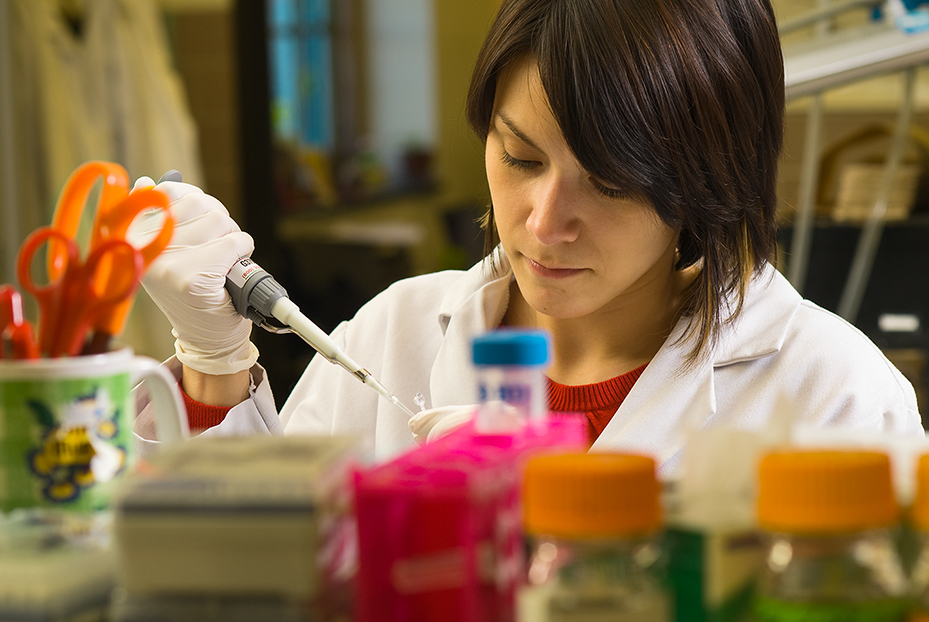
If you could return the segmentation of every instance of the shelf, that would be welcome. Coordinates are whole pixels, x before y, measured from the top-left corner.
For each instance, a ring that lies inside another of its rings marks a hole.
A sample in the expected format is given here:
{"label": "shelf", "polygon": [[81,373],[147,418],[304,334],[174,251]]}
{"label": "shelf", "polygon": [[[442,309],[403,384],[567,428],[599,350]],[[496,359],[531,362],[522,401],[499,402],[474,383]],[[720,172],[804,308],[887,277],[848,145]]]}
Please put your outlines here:
{"label": "shelf", "polygon": [[886,23],[873,23],[865,26],[790,45],[784,47],[785,81],[789,100],[894,72],[929,61],[929,32],[907,34]]}
{"label": "shelf", "polygon": [[276,231],[278,238],[285,243],[316,243],[401,248],[409,253],[414,273],[432,272],[440,267],[442,249],[447,243],[447,229],[444,219],[445,211],[441,205],[437,193],[409,195],[357,205],[344,209],[334,208],[329,212],[316,212],[299,215],[284,215],[277,220]]}

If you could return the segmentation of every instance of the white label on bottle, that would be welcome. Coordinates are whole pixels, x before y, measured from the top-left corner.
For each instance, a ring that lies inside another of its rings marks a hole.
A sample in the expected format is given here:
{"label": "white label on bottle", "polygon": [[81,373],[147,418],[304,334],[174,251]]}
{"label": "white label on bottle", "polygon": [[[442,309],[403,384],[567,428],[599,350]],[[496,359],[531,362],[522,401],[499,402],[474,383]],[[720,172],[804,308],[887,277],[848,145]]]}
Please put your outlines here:
{"label": "white label on bottle", "polygon": [[256,273],[263,269],[249,257],[241,257],[231,268],[227,276],[238,288],[243,288],[248,279]]}
{"label": "white label on bottle", "polygon": [[[525,384],[511,383],[509,384],[503,384],[496,387],[489,387],[486,385],[480,385],[479,390],[480,392],[479,397],[482,402],[494,400],[498,400],[514,406],[529,408],[532,391],[532,386]],[[487,394],[492,392],[492,396]]]}

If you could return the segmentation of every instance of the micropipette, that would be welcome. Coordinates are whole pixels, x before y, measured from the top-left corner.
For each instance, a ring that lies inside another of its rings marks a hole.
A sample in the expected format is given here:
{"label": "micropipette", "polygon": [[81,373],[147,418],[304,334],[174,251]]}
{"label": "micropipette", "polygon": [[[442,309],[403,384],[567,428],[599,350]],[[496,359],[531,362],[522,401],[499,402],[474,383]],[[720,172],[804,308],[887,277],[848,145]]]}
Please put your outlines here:
{"label": "micropipette", "polygon": [[[292,332],[298,335],[328,361],[340,366],[402,410],[410,417],[414,416],[413,412],[374,378],[368,371],[349,358],[329,336],[305,316],[289,298],[285,289],[269,274],[248,257],[240,257],[227,276],[225,286],[231,297],[235,308],[239,313],[259,326],[273,333],[285,333]],[[172,169],[165,173],[158,181],[182,181],[182,176],[179,171]]]}
{"label": "micropipette", "polygon": [[410,417],[414,416],[413,412],[373,377],[370,372],[363,368],[346,355],[331,337],[307,318],[289,298],[285,289],[267,272],[247,256],[239,258],[226,277],[225,289],[229,292],[236,310],[242,315],[269,332],[276,333],[294,332],[330,362],[340,366],[402,410]]}

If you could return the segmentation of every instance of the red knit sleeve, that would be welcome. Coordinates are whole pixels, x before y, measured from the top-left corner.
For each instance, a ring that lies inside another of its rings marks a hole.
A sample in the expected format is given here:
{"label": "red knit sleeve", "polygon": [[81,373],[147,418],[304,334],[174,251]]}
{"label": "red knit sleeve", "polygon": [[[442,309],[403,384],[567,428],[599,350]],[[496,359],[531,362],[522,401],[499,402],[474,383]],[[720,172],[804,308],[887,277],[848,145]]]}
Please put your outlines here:
{"label": "red knit sleeve", "polygon": [[179,381],[178,386],[182,395],[187,414],[189,428],[192,430],[203,430],[217,425],[223,421],[226,415],[232,407],[216,406],[208,405],[195,400],[186,393]]}

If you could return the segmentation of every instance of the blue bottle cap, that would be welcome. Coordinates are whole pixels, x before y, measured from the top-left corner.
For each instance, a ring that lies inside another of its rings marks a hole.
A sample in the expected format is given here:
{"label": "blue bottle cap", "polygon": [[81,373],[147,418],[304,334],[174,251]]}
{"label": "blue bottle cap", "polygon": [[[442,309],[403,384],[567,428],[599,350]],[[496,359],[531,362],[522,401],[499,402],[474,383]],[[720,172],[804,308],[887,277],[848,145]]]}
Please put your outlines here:
{"label": "blue bottle cap", "polygon": [[516,365],[539,366],[548,364],[550,360],[550,338],[545,331],[528,330],[502,329],[483,334],[474,338],[472,343],[473,363],[479,366],[502,365]]}

